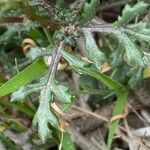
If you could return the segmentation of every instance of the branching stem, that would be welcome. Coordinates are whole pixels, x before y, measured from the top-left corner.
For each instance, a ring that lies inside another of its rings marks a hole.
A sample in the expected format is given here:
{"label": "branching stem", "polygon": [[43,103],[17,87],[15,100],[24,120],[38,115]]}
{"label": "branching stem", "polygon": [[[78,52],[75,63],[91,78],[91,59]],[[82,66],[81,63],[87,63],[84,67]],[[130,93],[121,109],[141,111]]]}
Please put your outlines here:
{"label": "branching stem", "polygon": [[61,50],[64,44],[63,40],[61,43],[60,41],[59,47],[55,49],[52,55],[52,58],[48,73],[48,76],[46,84],[43,89],[45,94],[47,94],[51,93],[51,83],[55,78],[55,76],[57,69],[58,64],[60,60],[61,56],[60,50]]}

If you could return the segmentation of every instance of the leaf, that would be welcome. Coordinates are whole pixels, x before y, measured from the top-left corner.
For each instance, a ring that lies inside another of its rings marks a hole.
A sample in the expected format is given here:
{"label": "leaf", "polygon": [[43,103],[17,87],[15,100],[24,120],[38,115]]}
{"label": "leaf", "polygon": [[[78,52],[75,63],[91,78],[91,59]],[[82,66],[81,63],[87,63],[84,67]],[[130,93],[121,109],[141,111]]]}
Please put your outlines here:
{"label": "leaf", "polygon": [[56,0],[56,5],[57,3],[58,7],[63,7],[64,5],[64,0]]}
{"label": "leaf", "polygon": [[150,66],[146,68],[145,68],[143,72],[143,78],[145,79],[150,77]]}
{"label": "leaf", "polygon": [[6,137],[5,136],[3,133],[0,133],[0,140],[4,143],[5,143],[8,148],[8,150],[14,150],[18,149],[16,145],[15,145]]}
{"label": "leaf", "polygon": [[120,43],[118,43],[117,47],[115,48],[114,52],[111,53],[110,57],[112,61],[111,62],[111,66],[116,68],[117,67],[123,63],[124,48],[124,46]]}
{"label": "leaf", "polygon": [[81,67],[88,65],[88,63],[84,61],[80,58],[66,51],[62,50],[61,49],[62,57],[68,61],[70,65],[76,64],[77,65]]}
{"label": "leaf", "polygon": [[50,93],[46,91],[46,92],[45,94],[45,90],[43,89],[40,94],[40,103],[37,111],[34,117],[33,123],[34,127],[36,125],[38,125],[38,133],[43,143],[45,143],[47,139],[52,137],[52,132],[49,127],[48,125],[50,124],[54,127],[58,127],[58,120],[56,116],[55,116],[51,110],[50,103],[52,100],[52,95],[51,91]]}
{"label": "leaf", "polygon": [[81,23],[84,24],[88,23],[90,20],[91,22],[91,20],[94,16],[99,5],[99,0],[91,0],[90,3],[86,2],[83,8],[83,11],[81,15]]}
{"label": "leaf", "polygon": [[44,62],[42,62],[44,61],[40,59],[38,60],[23,70],[8,81],[1,86],[0,87],[0,97],[1,97],[15,91],[16,90],[25,85],[36,79],[36,78],[44,73],[46,69],[46,66]]}
{"label": "leaf", "polygon": [[[64,132],[63,135],[62,148],[62,150],[75,150],[76,149],[74,144],[71,139],[70,135],[66,132]],[[60,144],[61,138],[61,132],[59,130],[55,129],[52,131],[54,131],[54,135],[57,139],[59,142]]]}
{"label": "leaf", "polygon": [[132,25],[128,25],[126,30],[125,31],[126,33],[137,39],[142,42],[145,41],[145,42],[149,42],[150,44],[150,28],[148,27],[148,23],[144,22],[138,22],[140,23],[136,23]]}
{"label": "leaf", "polygon": [[30,50],[26,55],[27,58],[31,60],[34,60],[40,57],[50,55],[52,52],[52,48],[47,48],[33,47],[35,48],[31,48]]}
{"label": "leaf", "polygon": [[142,72],[143,74],[143,68],[139,67],[135,67],[131,69],[130,69],[129,73],[128,73],[130,77],[130,79],[128,83],[132,89],[134,87],[138,84],[136,83],[139,83],[141,80],[142,82],[143,77]]}
{"label": "leaf", "polygon": [[[125,107],[127,99],[128,91],[129,90],[125,89],[123,90],[119,90],[116,92],[117,96],[117,99],[114,110],[113,111],[113,116],[116,115],[118,115],[122,113]],[[118,127],[119,120],[116,120],[112,122],[109,128],[108,141],[107,140],[108,145],[108,149],[111,150],[111,147],[114,135],[116,131],[116,130]]]}
{"label": "leaf", "polygon": [[57,81],[56,80],[52,82],[51,88],[52,92],[56,95],[56,98],[57,96],[59,100],[63,103],[70,103],[74,100],[75,96],[67,86],[61,84]]}
{"label": "leaf", "polygon": [[127,64],[131,65],[132,66],[138,66],[142,67],[144,65],[143,62],[142,55],[143,55],[139,48],[135,46],[133,42],[131,40],[125,33],[121,32],[114,32],[115,35],[122,44],[124,46],[126,54],[126,60]]}
{"label": "leaf", "polygon": [[136,16],[144,14],[146,12],[149,5],[150,4],[143,3],[145,2],[141,1],[139,2],[132,7],[128,4],[126,5],[122,12],[122,16],[120,16],[118,17],[118,21],[114,22],[113,25],[113,26],[117,27],[121,27],[125,25],[130,21],[134,19]]}
{"label": "leaf", "polygon": [[10,129],[16,130],[18,132],[23,132],[27,131],[28,128],[22,123],[17,120],[13,120],[11,123]]}
{"label": "leaf", "polygon": [[42,84],[30,84],[32,85],[27,85],[22,87],[18,90],[14,92],[13,93],[11,96],[11,102],[16,102],[17,101],[24,102],[24,101],[28,95],[33,94],[31,93],[37,92],[41,90],[43,86]]}
{"label": "leaf", "polygon": [[113,93],[113,91],[111,90],[102,90],[89,87],[88,87],[84,85],[80,86],[85,90],[80,90],[79,93],[84,94],[90,94],[95,95],[93,94],[98,95],[106,96]]}
{"label": "leaf", "polygon": [[118,82],[117,82],[113,80],[107,76],[93,69],[88,68],[84,67],[81,67],[74,65],[72,66],[70,66],[80,74],[84,74],[89,75],[97,79],[102,82],[106,85],[111,89],[115,90],[120,88],[124,86]]}
{"label": "leaf", "polygon": [[27,104],[23,103],[12,103],[5,101],[1,99],[0,100],[0,105],[2,105],[6,107],[13,107],[22,112],[31,118],[34,116],[35,110],[32,108],[30,108],[32,107]]}
{"label": "leaf", "polygon": [[100,69],[102,64],[104,63],[105,57],[104,55],[100,50],[96,44],[95,40],[91,32],[89,31],[84,31],[85,41],[85,43],[86,51],[85,51],[90,59],[91,60],[93,61],[98,70]]}

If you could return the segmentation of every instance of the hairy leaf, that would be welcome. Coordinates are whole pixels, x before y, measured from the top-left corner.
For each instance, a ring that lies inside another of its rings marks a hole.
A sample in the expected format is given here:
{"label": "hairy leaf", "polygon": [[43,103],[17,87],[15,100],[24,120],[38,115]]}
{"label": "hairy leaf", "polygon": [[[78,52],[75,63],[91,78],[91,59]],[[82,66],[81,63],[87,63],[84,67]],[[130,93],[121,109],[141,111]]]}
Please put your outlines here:
{"label": "hairy leaf", "polygon": [[99,0],[91,0],[90,3],[86,2],[84,6],[83,11],[81,15],[81,23],[84,24],[88,23],[90,20],[91,22],[91,20],[95,14],[97,9],[99,5]]}
{"label": "hairy leaf", "polygon": [[150,27],[147,26],[149,25],[145,22],[140,22],[132,25],[128,25],[127,27],[127,31],[126,29],[125,32],[134,37],[140,41],[142,42],[145,41],[150,43]]}
{"label": "hairy leaf", "polygon": [[31,59],[29,60],[34,60],[40,57],[50,55],[52,53],[52,49],[50,48],[46,48],[34,47],[36,48],[31,48],[29,52],[28,52],[26,56],[27,56],[27,58]]}
{"label": "hairy leaf", "polygon": [[59,126],[58,125],[58,120],[56,116],[55,116],[51,110],[50,103],[52,101],[52,97],[51,93],[50,93],[46,91],[46,92],[45,94],[45,90],[43,89],[40,94],[40,103],[37,111],[34,117],[33,123],[34,127],[36,125],[38,125],[38,133],[43,143],[45,143],[45,142],[47,139],[52,137],[52,132],[49,127],[48,125],[50,124],[55,127]]}
{"label": "hairy leaf", "polygon": [[26,98],[27,96],[35,92],[37,92],[41,90],[43,86],[40,84],[30,84],[32,85],[27,85],[22,87],[18,90],[14,92],[11,96],[11,102],[15,102],[18,101],[23,102]]}
{"label": "hairy leaf", "polygon": [[85,42],[86,52],[88,56],[94,63],[98,70],[99,70],[102,64],[103,63],[104,63],[105,58],[104,54],[99,50],[101,49],[97,47],[99,46],[97,46],[95,41],[91,32],[87,31],[85,31],[84,34],[85,38]]}
{"label": "hairy leaf", "polygon": [[54,91],[54,93],[62,103],[71,103],[75,97],[75,96],[71,91],[69,88],[69,87],[66,86],[61,84],[57,81],[56,80],[52,82],[51,89],[53,93]]}
{"label": "hairy leaf", "polygon": [[141,66],[142,68],[143,64],[142,55],[143,55],[139,48],[136,47],[136,46],[126,34],[122,32],[116,32],[115,35],[121,43],[125,48],[126,55],[126,59],[124,60],[128,61],[126,62],[132,66]]}
{"label": "hairy leaf", "polygon": [[131,88],[136,86],[138,82],[139,84],[141,80],[142,82],[143,76],[143,68],[141,67],[135,67],[131,69],[128,74],[129,74],[130,78],[130,79],[128,83],[129,84]]}
{"label": "hairy leaf", "polygon": [[69,63],[71,65],[75,64],[81,67],[88,65],[88,63],[84,61],[80,58],[66,51],[62,50],[61,53],[62,53],[62,57],[66,59]]}
{"label": "hairy leaf", "polygon": [[121,27],[127,24],[128,22],[129,24],[129,21],[133,20],[136,16],[144,14],[146,12],[149,5],[150,4],[147,4],[142,1],[139,2],[132,7],[128,4],[127,4],[123,10],[122,14],[123,15],[118,17],[118,21],[117,21],[114,23],[112,24],[116,27]]}

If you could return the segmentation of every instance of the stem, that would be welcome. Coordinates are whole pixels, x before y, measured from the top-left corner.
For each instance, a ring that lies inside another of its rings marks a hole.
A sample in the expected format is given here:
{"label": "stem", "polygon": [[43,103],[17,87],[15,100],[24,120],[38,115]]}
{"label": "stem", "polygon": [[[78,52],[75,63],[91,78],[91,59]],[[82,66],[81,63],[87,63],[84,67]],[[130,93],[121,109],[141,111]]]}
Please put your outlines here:
{"label": "stem", "polygon": [[55,76],[57,69],[58,64],[60,60],[61,56],[60,50],[61,50],[64,44],[63,40],[59,45],[60,46],[56,49],[54,51],[52,55],[52,58],[48,73],[47,83],[46,84],[43,88],[43,90],[45,94],[44,99],[48,98],[47,97],[51,92],[51,84],[52,82],[55,78]]}
{"label": "stem", "polygon": [[61,50],[64,44],[64,42],[62,41],[57,49],[56,48],[53,54],[52,53],[52,58],[51,63],[49,69],[48,75],[48,79],[47,86],[49,86],[51,81],[52,80],[56,77],[55,76],[57,69],[58,64],[60,60],[61,56],[60,50]]}

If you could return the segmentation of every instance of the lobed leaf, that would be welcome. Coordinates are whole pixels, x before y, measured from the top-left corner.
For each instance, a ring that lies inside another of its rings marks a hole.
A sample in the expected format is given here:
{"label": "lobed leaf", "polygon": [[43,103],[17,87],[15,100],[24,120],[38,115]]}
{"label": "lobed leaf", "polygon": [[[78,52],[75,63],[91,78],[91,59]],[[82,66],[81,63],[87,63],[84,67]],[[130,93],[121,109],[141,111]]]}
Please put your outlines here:
{"label": "lobed leaf", "polygon": [[48,125],[51,124],[52,126],[57,127],[58,125],[58,120],[56,116],[55,116],[51,110],[50,103],[52,100],[52,93],[44,90],[45,89],[43,89],[40,94],[40,103],[37,111],[34,117],[33,122],[33,126],[38,125],[38,133],[43,143],[45,143],[45,142],[48,138],[52,138],[52,132],[49,127]]}
{"label": "lobed leaf", "polygon": [[86,2],[83,8],[83,11],[81,15],[81,23],[84,24],[88,23],[90,20],[91,22],[91,20],[94,16],[99,5],[99,0],[91,0],[90,3]]}
{"label": "lobed leaf", "polygon": [[114,32],[115,36],[118,38],[119,42],[122,42],[120,43],[124,46],[126,54],[126,60],[127,64],[131,65],[132,66],[142,66],[140,67],[144,66],[142,56],[143,55],[139,48],[137,48],[133,42],[125,33],[121,32]]}
{"label": "lobed leaf", "polygon": [[34,60],[40,57],[50,55],[52,52],[52,48],[47,48],[33,47],[35,48],[31,48],[30,50],[26,55],[28,59],[33,60]]}
{"label": "lobed leaf", "polygon": [[18,90],[12,93],[11,98],[11,102],[16,102],[17,101],[24,102],[24,101],[28,95],[33,94],[31,93],[37,92],[41,90],[43,86],[42,84],[30,84],[32,85],[27,85],[22,87]]}
{"label": "lobed leaf", "polygon": [[126,33],[137,39],[142,42],[145,41],[145,42],[149,42],[150,44],[150,28],[149,28],[147,23],[145,22],[141,22],[131,25],[127,26],[127,30],[125,30]]}
{"label": "lobed leaf", "polygon": [[139,2],[132,7],[128,4],[126,5],[122,12],[122,16],[120,16],[118,17],[118,21],[114,22],[113,25],[113,26],[117,27],[121,27],[125,25],[135,18],[136,16],[144,14],[147,10],[149,6],[150,5],[142,1]]}
{"label": "lobed leaf", "polygon": [[62,53],[62,57],[66,59],[69,63],[71,65],[75,64],[81,67],[88,65],[88,63],[84,61],[80,58],[66,51],[62,50],[61,53]]}
{"label": "lobed leaf", "polygon": [[75,96],[67,86],[61,84],[57,81],[56,80],[52,82],[51,88],[52,92],[56,95],[56,98],[57,96],[59,100],[63,103],[70,103],[74,100]]}
{"label": "lobed leaf", "polygon": [[85,46],[86,52],[88,56],[90,59],[91,60],[93,61],[98,70],[99,70],[101,66],[104,62],[105,58],[104,54],[102,53],[96,44],[95,40],[91,32],[89,31],[84,31],[85,41]]}

